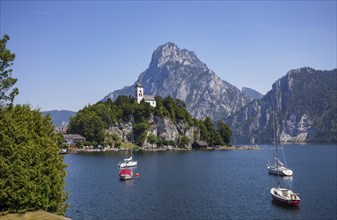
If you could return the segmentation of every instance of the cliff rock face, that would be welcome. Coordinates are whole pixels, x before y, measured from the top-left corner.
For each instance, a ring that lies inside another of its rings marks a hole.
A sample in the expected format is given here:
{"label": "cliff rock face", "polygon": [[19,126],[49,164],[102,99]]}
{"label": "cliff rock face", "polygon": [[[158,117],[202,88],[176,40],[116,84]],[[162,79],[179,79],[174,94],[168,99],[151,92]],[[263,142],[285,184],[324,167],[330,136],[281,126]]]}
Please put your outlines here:
{"label": "cliff rock face", "polygon": [[[193,135],[197,128],[189,126],[185,123],[181,121],[176,124],[172,122],[170,118],[165,117],[161,117],[155,116],[149,120],[150,127],[147,130],[147,135],[152,134],[161,140],[172,140],[176,142],[180,136],[184,136],[188,137],[191,141],[190,140],[190,145],[186,146],[186,148],[191,148],[191,143],[193,143],[194,139]],[[131,121],[127,123],[121,123],[115,126],[110,127],[109,132],[117,135],[120,140],[126,141],[130,135],[132,131],[132,126]],[[142,147],[153,148],[159,147],[155,144],[153,145],[145,141]]]}
{"label": "cliff rock face", "polygon": [[[208,116],[215,120],[223,118],[230,115],[243,107],[250,101],[248,96],[244,94],[234,86],[227,82],[221,79],[203,63],[198,59],[195,53],[184,49],[179,49],[174,43],[167,43],[157,48],[153,53],[149,68],[139,75],[139,81],[143,84],[145,94],[151,94],[164,97],[171,96],[174,98],[180,99],[186,103],[188,111],[195,117],[200,119]],[[113,92],[106,96],[103,100],[110,98],[114,100],[120,95],[134,95],[135,84]]]}
{"label": "cliff rock face", "polygon": [[250,99],[251,100],[257,99],[261,99],[263,96],[262,94],[255,90],[250,88],[244,87],[242,89],[242,93],[247,95]]}
{"label": "cliff rock face", "polygon": [[262,97],[254,90],[245,88],[241,91],[234,86],[221,79],[203,63],[199,60],[194,52],[178,48],[174,43],[167,43],[160,46],[153,52],[151,61],[148,68],[140,74],[139,79],[131,86],[127,86],[120,90],[115,91],[104,97],[103,101],[109,98],[114,100],[120,95],[134,95],[135,84],[139,80],[144,87],[145,93],[165,97],[170,96],[181,100],[186,103],[187,109],[194,117],[201,119],[208,116],[215,121],[224,120],[233,129],[233,143],[268,143],[273,139],[272,132],[274,128],[272,115],[276,115],[278,133],[282,141],[337,141],[337,114],[336,69],[329,71],[322,71],[309,68],[303,68],[292,70],[273,84],[272,90]]}
{"label": "cliff rock face", "polygon": [[267,93],[261,100],[255,100],[227,120],[233,130],[233,141],[237,143],[269,143],[273,138],[272,132],[275,126],[274,126],[272,114],[275,113],[276,117],[277,131],[280,137],[281,141],[290,142],[317,141],[329,141],[333,142],[337,141],[337,94],[336,90],[337,74],[337,70],[327,71],[321,71],[310,68],[302,68],[289,71],[287,75],[276,81],[273,85],[272,90]]}

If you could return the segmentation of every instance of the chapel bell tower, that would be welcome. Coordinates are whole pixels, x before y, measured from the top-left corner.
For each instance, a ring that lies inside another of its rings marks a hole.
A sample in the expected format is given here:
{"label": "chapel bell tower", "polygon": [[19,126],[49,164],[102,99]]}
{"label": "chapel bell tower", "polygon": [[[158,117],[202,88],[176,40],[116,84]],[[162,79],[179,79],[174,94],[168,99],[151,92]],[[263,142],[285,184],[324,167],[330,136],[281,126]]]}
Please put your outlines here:
{"label": "chapel bell tower", "polygon": [[138,81],[136,85],[136,96],[135,96],[137,100],[138,105],[144,97],[143,87],[140,81]]}

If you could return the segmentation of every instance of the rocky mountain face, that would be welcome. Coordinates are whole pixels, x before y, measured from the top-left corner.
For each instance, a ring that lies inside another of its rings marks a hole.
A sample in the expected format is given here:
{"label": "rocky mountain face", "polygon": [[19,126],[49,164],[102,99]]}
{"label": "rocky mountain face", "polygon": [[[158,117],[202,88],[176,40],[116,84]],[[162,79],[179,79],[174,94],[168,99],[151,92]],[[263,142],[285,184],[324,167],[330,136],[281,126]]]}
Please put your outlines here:
{"label": "rocky mountain face", "polygon": [[[199,60],[194,52],[183,49],[179,49],[174,43],[167,43],[160,46],[153,52],[151,61],[148,68],[139,76],[139,81],[143,84],[145,94],[165,97],[170,96],[181,100],[186,103],[188,111],[195,117],[199,119],[208,116],[215,120],[221,119],[230,115],[237,111],[247,104],[250,100],[248,96],[242,93],[239,89],[227,82],[221,79],[203,63]],[[120,95],[134,95],[137,80],[134,85],[124,87],[123,89],[114,91],[103,98],[103,101],[109,98],[114,100]]]}
{"label": "rocky mountain face", "polygon": [[233,131],[233,143],[269,143],[272,138],[273,125],[272,120],[272,113],[275,112],[278,124],[278,131],[282,141],[337,141],[336,98],[336,69],[329,71],[322,71],[309,68],[302,68],[290,71],[283,77],[275,82],[272,89],[264,96],[252,89],[245,88],[241,91],[229,83],[221,79],[203,63],[199,60],[194,52],[178,48],[174,43],[167,43],[160,46],[153,52],[151,61],[148,68],[140,74],[139,78],[134,84],[108,94],[103,100],[110,98],[114,100],[120,95],[135,95],[135,86],[138,80],[143,84],[145,94],[165,97],[169,96],[180,99],[186,103],[188,111],[195,117],[199,119],[209,117],[215,121],[223,120],[230,125]]}
{"label": "rocky mountain face", "polygon": [[[271,90],[264,97],[259,100],[255,100],[238,112],[227,119],[227,123],[233,128],[233,141],[237,143],[269,143],[273,138],[272,132],[276,124],[277,130],[281,140],[287,142],[322,141],[337,142],[337,136],[337,69],[329,71],[322,71],[309,68],[303,68],[289,71],[286,75],[274,83]],[[273,114],[275,114],[276,123],[273,122]]]}
{"label": "rocky mountain face", "polygon": [[[198,132],[199,132],[197,128],[193,126],[189,126],[186,122],[180,121],[178,123],[174,123],[169,117],[164,117],[154,116],[148,121],[150,125],[147,130],[146,137],[152,134],[161,140],[171,140],[175,142],[181,137],[183,136],[187,137],[190,141],[189,145],[183,146],[184,148],[191,149],[191,144],[195,141],[194,138],[199,136]],[[127,123],[120,123],[115,126],[109,127],[109,132],[114,134],[118,136],[119,140],[126,140],[126,138],[131,136],[132,129],[132,125],[131,121]],[[146,139],[142,147],[145,148],[154,148],[158,147],[157,144],[151,144]]]}
{"label": "rocky mountain face", "polygon": [[255,90],[250,88],[244,87],[243,87],[241,91],[242,91],[242,93],[247,95],[247,96],[251,99],[249,100],[260,99],[264,96],[262,94]]}

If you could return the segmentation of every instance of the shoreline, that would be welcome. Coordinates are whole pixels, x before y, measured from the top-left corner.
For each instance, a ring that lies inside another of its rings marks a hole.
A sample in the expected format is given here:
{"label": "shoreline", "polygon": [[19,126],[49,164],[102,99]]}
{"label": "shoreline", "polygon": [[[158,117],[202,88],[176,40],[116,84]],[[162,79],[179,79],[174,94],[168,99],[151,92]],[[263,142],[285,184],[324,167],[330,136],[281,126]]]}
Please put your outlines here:
{"label": "shoreline", "polygon": [[[259,146],[249,146],[246,145],[242,146],[235,146],[227,147],[229,146],[213,147],[209,147],[202,149],[191,149],[174,147],[170,148],[154,148],[138,149],[134,149],[135,151],[144,152],[156,152],[175,151],[199,151],[197,150],[206,151],[219,151],[238,150],[259,150],[262,148]],[[75,149],[71,148],[73,149],[68,150],[67,154],[71,154],[81,152],[91,153],[94,152],[113,152],[124,151],[131,150],[129,149],[119,149],[115,148],[109,149]]]}

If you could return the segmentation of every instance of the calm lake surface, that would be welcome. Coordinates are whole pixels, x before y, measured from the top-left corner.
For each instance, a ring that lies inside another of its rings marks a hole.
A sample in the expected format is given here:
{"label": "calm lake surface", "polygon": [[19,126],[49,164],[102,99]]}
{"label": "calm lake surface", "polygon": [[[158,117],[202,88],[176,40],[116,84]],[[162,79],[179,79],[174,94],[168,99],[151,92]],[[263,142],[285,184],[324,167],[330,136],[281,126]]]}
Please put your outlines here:
{"label": "calm lake surface", "polygon": [[307,144],[299,145],[283,145],[288,166],[294,171],[293,177],[285,177],[281,178],[283,185],[291,185],[293,190],[299,194],[301,201],[298,207],[287,207],[272,203],[270,189],[276,184],[277,176],[268,174],[266,166],[268,160],[269,150],[269,145],[262,146],[261,150],[203,151],[181,152],[147,152],[137,153],[138,166],[134,171],[141,175],[125,182],[119,180],[117,163],[122,160],[124,152],[113,152],[81,153],[64,156],[65,161],[68,165],[66,182],[69,193],[69,208],[65,216],[75,219],[202,219],[323,219],[321,220],[336,219],[336,145]]}

